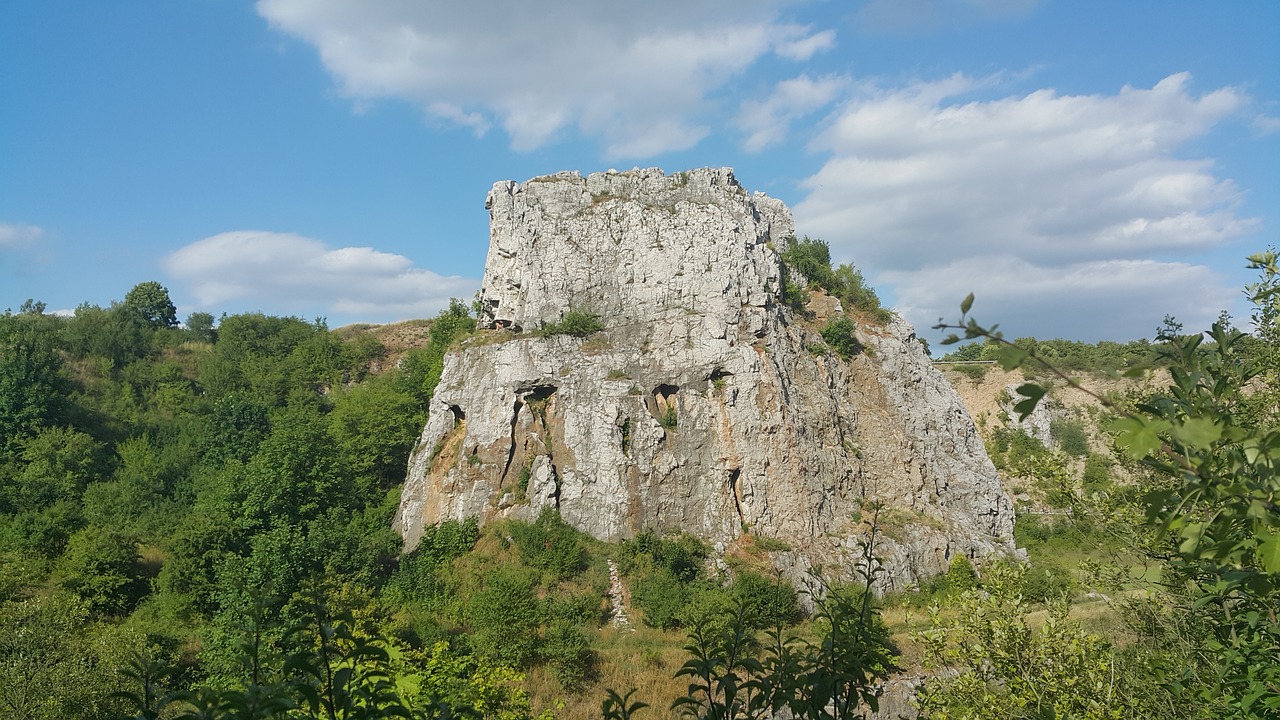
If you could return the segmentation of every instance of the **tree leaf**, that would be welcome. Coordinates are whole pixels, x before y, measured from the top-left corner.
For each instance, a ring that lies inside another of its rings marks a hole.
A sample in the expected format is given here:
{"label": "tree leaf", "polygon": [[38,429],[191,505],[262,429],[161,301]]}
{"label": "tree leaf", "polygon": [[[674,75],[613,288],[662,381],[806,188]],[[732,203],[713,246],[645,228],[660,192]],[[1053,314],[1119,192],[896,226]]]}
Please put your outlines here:
{"label": "tree leaf", "polygon": [[961,311],[962,315],[967,314],[969,311],[974,301],[974,294],[970,292],[962,302],[960,306]]}
{"label": "tree leaf", "polygon": [[1019,421],[1024,419],[1033,412],[1036,406],[1046,393],[1046,388],[1032,383],[1026,383],[1016,388],[1016,392],[1024,397],[1025,399],[1015,404],[1013,410],[1019,414]]}
{"label": "tree leaf", "polygon": [[1028,357],[1028,352],[1019,347],[1012,345],[1003,345],[998,352],[997,360],[1005,371],[1009,371],[1017,368],[1024,364]]}
{"label": "tree leaf", "polygon": [[1259,563],[1266,573],[1280,573],[1280,533],[1272,532],[1266,529],[1260,529],[1254,533],[1258,543],[1256,551]]}
{"label": "tree leaf", "polygon": [[1160,432],[1168,428],[1169,422],[1161,420],[1146,420],[1130,417],[1120,419],[1112,423],[1109,428],[1112,432],[1117,433],[1116,444],[1125,450],[1126,454],[1133,459],[1140,460],[1161,447]]}
{"label": "tree leaf", "polygon": [[1172,429],[1173,436],[1185,444],[1196,449],[1208,449],[1222,436],[1223,428],[1215,423],[1212,418],[1198,417],[1191,417]]}

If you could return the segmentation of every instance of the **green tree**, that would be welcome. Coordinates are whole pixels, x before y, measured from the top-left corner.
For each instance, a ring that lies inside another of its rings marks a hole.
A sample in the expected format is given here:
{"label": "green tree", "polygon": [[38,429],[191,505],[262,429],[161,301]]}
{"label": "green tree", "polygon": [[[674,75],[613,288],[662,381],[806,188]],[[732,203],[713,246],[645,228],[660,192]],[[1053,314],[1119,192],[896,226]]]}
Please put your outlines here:
{"label": "green tree", "polygon": [[110,669],[120,657],[113,656],[117,651],[122,655],[137,647],[135,639],[118,636],[99,643],[87,622],[88,610],[83,603],[60,594],[25,601],[0,604],[0,716],[12,720],[123,720],[126,716],[109,695],[120,687]]}
{"label": "green tree", "polygon": [[1051,605],[1047,619],[1038,627],[1030,623],[1022,591],[1023,569],[1009,565],[991,565],[981,588],[964,592],[954,612],[944,617],[932,610],[932,628],[916,635],[926,650],[926,667],[946,670],[928,681],[916,700],[923,716],[935,720],[959,720],[963,718],[1077,718],[1081,720],[1114,720],[1147,716],[1144,708],[1135,707],[1132,689],[1124,685],[1126,678],[1117,675],[1115,652],[1101,637],[1085,632],[1067,617],[1068,608],[1064,602]]}
{"label": "green tree", "polygon": [[125,296],[123,306],[126,311],[140,319],[151,328],[174,327],[178,324],[175,307],[171,300],[167,289],[154,280],[135,285]]}
{"label": "green tree", "polygon": [[841,315],[830,320],[821,332],[822,339],[843,358],[847,360],[861,352],[864,348],[856,336],[857,324],[847,316]]}
{"label": "green tree", "polygon": [[56,424],[66,410],[69,387],[58,350],[58,320],[38,314],[13,315],[7,312],[0,316],[0,458],[17,452],[23,439],[36,433],[40,427]]}
{"label": "green tree", "polygon": [[430,339],[427,348],[409,352],[403,364],[410,385],[424,402],[429,402],[442,375],[445,355],[454,342],[474,331],[476,322],[470,315],[470,310],[460,299],[452,298],[449,308],[441,312],[433,321],[429,330]]}
{"label": "green tree", "polygon": [[194,312],[189,315],[185,323],[187,331],[195,340],[202,342],[207,342],[212,343],[216,341],[217,332],[214,326],[214,318],[212,314],[205,312]]}
{"label": "green tree", "polygon": [[384,490],[399,484],[404,480],[405,461],[417,440],[425,419],[424,408],[414,395],[401,389],[396,377],[372,378],[362,385],[337,391],[332,394],[334,406],[328,416],[331,433],[337,441],[353,471],[372,480],[372,487]]}
{"label": "green tree", "polygon": [[471,596],[466,610],[472,630],[471,641],[476,651],[488,661],[517,668],[527,666],[535,657],[538,642],[539,606],[534,594],[535,575],[524,568],[509,566],[498,566],[489,570],[482,579],[483,586]]}
{"label": "green tree", "polygon": [[[1254,398],[1275,392],[1274,376],[1268,376],[1265,357],[1275,357],[1280,296],[1280,259],[1273,249],[1249,258],[1251,268],[1261,271],[1261,281],[1246,288],[1256,308],[1254,317],[1263,351],[1246,351],[1245,335],[1218,321],[1208,333],[1173,337],[1160,349],[1170,367],[1171,386],[1130,408],[1121,408],[1103,397],[1098,399],[1122,415],[1110,426],[1118,448],[1152,473],[1136,510],[1148,521],[1148,551],[1163,563],[1167,584],[1191,596],[1179,622],[1203,632],[1186,640],[1194,644],[1188,654],[1201,662],[1155,665],[1168,691],[1206,717],[1265,718],[1280,715],[1280,628],[1275,611],[1280,602],[1280,440],[1273,413],[1255,411]],[[972,294],[962,303],[960,324],[938,326],[963,332],[966,338],[986,337],[999,343],[1002,363],[1010,370],[1038,357],[967,317],[973,301]],[[1027,398],[1014,408],[1025,417],[1045,393],[1044,387],[1026,383],[1018,392]],[[1050,372],[1079,387],[1059,370],[1045,363]],[[947,343],[961,339],[953,332]]]}
{"label": "green tree", "polygon": [[121,614],[131,610],[146,592],[147,584],[140,572],[136,539],[116,531],[90,526],[70,537],[66,552],[59,563],[63,587],[85,602],[91,613]]}

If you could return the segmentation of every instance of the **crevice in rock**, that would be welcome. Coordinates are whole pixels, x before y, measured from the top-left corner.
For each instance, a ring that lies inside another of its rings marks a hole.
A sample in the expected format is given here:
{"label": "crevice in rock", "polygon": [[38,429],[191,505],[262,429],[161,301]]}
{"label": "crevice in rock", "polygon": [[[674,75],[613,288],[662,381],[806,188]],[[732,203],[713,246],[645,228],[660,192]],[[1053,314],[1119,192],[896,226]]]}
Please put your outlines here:
{"label": "crevice in rock", "polygon": [[500,484],[505,485],[516,453],[517,440],[516,435],[516,430],[520,412],[524,402],[517,398],[514,403],[512,416],[510,424],[509,445],[508,454],[501,478]]}
{"label": "crevice in rock", "polygon": [[632,424],[631,418],[627,416],[619,426],[621,438],[621,451],[625,456],[629,451],[631,442]]}
{"label": "crevice in rock", "polygon": [[652,403],[646,403],[655,420],[666,430],[674,430],[678,423],[678,414],[676,397],[680,389],[678,385],[668,384],[661,384],[654,387],[652,394]]}
{"label": "crevice in rock", "polygon": [[560,475],[554,463],[553,457],[549,454],[547,455],[553,490],[551,497],[552,505],[556,510],[560,510],[561,488]]}
{"label": "crevice in rock", "polygon": [[450,405],[449,410],[454,417],[455,425],[460,422],[465,420],[465,412],[457,405]]}
{"label": "crevice in rock", "polygon": [[742,507],[741,496],[741,489],[739,483],[741,468],[734,468],[729,470],[728,479],[728,486],[734,503],[734,507],[739,520],[739,525],[742,529],[746,527],[746,522]]}

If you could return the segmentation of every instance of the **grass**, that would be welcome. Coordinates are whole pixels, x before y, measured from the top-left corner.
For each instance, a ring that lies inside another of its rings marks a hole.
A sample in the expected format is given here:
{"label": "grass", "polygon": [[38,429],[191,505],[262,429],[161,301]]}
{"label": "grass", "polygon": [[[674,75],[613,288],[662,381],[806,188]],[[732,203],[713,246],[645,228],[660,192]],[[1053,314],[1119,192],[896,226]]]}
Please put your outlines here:
{"label": "grass", "polygon": [[643,626],[633,618],[635,632],[607,627],[597,629],[590,635],[598,660],[594,673],[579,693],[567,694],[546,667],[535,667],[528,672],[526,684],[535,713],[544,709],[552,710],[557,720],[592,720],[600,718],[600,704],[609,688],[623,693],[633,688],[637,691],[634,697],[651,705],[640,717],[660,718],[669,716],[666,710],[674,699],[687,691],[687,679],[672,677],[688,657],[683,648],[686,638],[682,632],[666,632]]}

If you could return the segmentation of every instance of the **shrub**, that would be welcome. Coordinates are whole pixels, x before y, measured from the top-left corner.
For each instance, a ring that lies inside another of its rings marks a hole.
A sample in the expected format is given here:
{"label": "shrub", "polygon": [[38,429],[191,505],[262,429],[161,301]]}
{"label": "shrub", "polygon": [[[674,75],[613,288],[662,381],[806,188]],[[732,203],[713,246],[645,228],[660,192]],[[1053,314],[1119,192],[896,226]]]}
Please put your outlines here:
{"label": "shrub", "polygon": [[534,595],[535,578],[533,574],[524,568],[509,566],[498,566],[491,569],[482,579],[483,587],[472,595],[467,605],[469,620],[473,630],[471,641],[476,651],[483,657],[491,661],[516,667],[526,666],[534,657],[538,639],[539,605]]}
{"label": "shrub", "polygon": [[604,330],[604,325],[599,316],[585,311],[569,310],[558,323],[545,324],[541,331],[542,336],[567,335],[582,337]]}
{"label": "shrub", "polygon": [[633,584],[632,595],[635,604],[644,612],[643,621],[649,626],[665,630],[681,626],[681,621],[688,598],[688,588],[670,572],[663,570],[656,570],[645,575],[637,582]]}
{"label": "shrub", "polygon": [[590,673],[593,663],[593,654],[590,649],[587,635],[580,626],[563,620],[554,620],[546,630],[543,641],[538,651],[539,656],[550,668],[552,673],[564,688],[571,691],[579,689]]}
{"label": "shrub", "polygon": [[951,589],[962,591],[973,588],[977,583],[977,574],[970,560],[966,555],[958,553],[951,558],[946,576],[948,585]]}
{"label": "shrub", "polygon": [[1089,454],[1089,448],[1083,424],[1078,420],[1060,417],[1051,419],[1050,428],[1051,434],[1056,441],[1060,449],[1067,454],[1079,457],[1083,457]]}
{"label": "shrub", "polygon": [[792,624],[799,620],[801,613],[795,590],[790,584],[752,572],[741,572],[729,590],[729,597],[742,607],[747,616],[748,627],[763,629]]}
{"label": "shrub", "polygon": [[659,422],[662,427],[669,430],[675,429],[678,425],[678,416],[676,408],[672,405],[667,408],[665,413],[659,418]]}
{"label": "shrub", "polygon": [[563,522],[557,510],[549,507],[543,509],[538,518],[533,524],[513,522],[510,529],[521,556],[530,566],[546,570],[561,579],[570,577],[580,572],[585,567],[586,555],[579,531]]}
{"label": "shrub", "polygon": [[847,360],[863,350],[863,346],[856,337],[856,323],[847,316],[840,316],[831,320],[821,332],[824,341],[843,358]]}
{"label": "shrub", "polygon": [[782,256],[782,286],[783,302],[797,310],[802,309],[809,298],[805,286],[793,279],[792,274],[802,275],[807,282],[808,289],[821,289],[840,300],[847,311],[856,309],[872,321],[883,324],[892,319],[892,314],[882,307],[877,294],[866,282],[860,270],[849,264],[842,264],[832,270],[829,245],[824,241],[807,237],[797,240],[793,239]]}

